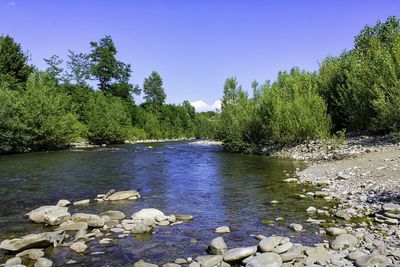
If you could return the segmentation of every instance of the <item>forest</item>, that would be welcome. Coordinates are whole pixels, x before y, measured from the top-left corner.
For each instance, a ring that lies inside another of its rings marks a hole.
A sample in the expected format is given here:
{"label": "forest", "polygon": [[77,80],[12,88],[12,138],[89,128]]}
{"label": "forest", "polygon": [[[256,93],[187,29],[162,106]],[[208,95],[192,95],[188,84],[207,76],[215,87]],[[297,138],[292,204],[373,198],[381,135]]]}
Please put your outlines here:
{"label": "forest", "polygon": [[310,140],[337,137],[342,137],[347,133],[380,134],[390,134],[395,138],[399,138],[400,126],[400,23],[398,17],[389,17],[385,22],[378,21],[374,26],[365,26],[355,38],[352,50],[342,52],[338,57],[327,57],[323,59],[318,70],[313,72],[309,72],[295,67],[288,71],[280,71],[275,82],[266,81],[260,85],[256,80],[251,85],[253,92],[251,98],[247,91],[242,88],[235,77],[228,78],[225,83],[222,101],[222,111],[218,131],[219,138],[223,140],[226,148],[233,151],[243,151],[252,152],[269,145],[291,145]]}
{"label": "forest", "polygon": [[[151,139],[160,140],[198,138],[214,138],[215,116],[213,112],[196,113],[188,100],[179,105],[167,104],[162,76],[155,70],[144,81],[142,86],[134,85],[129,82],[132,72],[131,65],[117,60],[117,49],[111,37],[106,36],[98,41],[90,43],[90,53],[68,51],[68,58],[65,60],[56,55],[44,59],[48,68],[40,70],[29,64],[29,56],[11,36],[0,36],[0,154],[33,151],[43,151],[64,148],[75,142],[86,142],[97,145],[120,143]],[[144,94],[144,102],[138,106],[134,100],[134,95]]]}
{"label": "forest", "polygon": [[[329,56],[322,60],[318,70],[311,72],[295,67],[288,71],[281,71],[274,82],[268,81],[261,83],[254,81],[251,86],[253,92],[251,96],[239,83],[235,77],[228,78],[224,85],[221,112],[196,113],[188,100],[179,105],[167,104],[163,81],[159,73],[154,71],[144,81],[142,86],[130,84],[132,66],[117,59],[117,49],[111,37],[107,36],[96,42],[90,42],[90,54],[70,51],[66,60],[54,55],[46,59],[47,68],[41,71],[29,64],[29,58],[20,45],[7,35],[0,37],[0,153],[49,150],[64,148],[73,142],[86,141],[92,144],[113,144],[136,140],[188,138],[221,139],[229,151],[254,152],[263,147],[273,144],[287,145],[317,139],[324,139],[352,132],[372,134],[390,134],[398,138],[400,130],[400,20],[396,17],[389,17],[385,22],[378,21],[374,26],[365,26],[355,38],[353,48],[335,57]],[[144,102],[139,105],[135,103],[133,95],[144,94]]]}

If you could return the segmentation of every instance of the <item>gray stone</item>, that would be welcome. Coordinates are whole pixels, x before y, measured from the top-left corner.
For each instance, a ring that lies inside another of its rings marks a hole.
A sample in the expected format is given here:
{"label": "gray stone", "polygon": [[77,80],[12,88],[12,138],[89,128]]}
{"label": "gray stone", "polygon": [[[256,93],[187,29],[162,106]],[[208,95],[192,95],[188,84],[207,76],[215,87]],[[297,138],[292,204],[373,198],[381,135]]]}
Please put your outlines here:
{"label": "gray stone", "polygon": [[125,231],[125,229],[123,228],[118,227],[114,228],[111,228],[110,231],[114,233],[121,233]]}
{"label": "gray stone", "polygon": [[44,256],[44,254],[43,249],[28,249],[16,254],[17,257],[21,257],[28,256],[30,259],[35,260],[36,260]]}
{"label": "gray stone", "polygon": [[314,248],[307,248],[305,252],[308,256],[306,259],[305,263],[308,265],[310,265],[316,263],[323,265],[326,265],[328,260],[330,260],[331,256],[331,254],[321,245]]}
{"label": "gray stone", "polygon": [[148,263],[142,260],[141,260],[137,262],[132,266],[135,267],[158,267],[158,265],[150,263]]}
{"label": "gray stone", "polygon": [[303,252],[304,252],[306,248],[303,246],[299,244],[294,244],[288,251],[280,255],[283,261],[286,262],[291,261],[301,256]]}
{"label": "gray stone", "polygon": [[82,253],[87,250],[87,245],[85,243],[81,242],[75,242],[77,243],[73,243],[70,247],[71,250],[73,250],[78,253]]}
{"label": "gray stone", "polygon": [[8,259],[4,265],[5,266],[13,266],[22,264],[22,259],[19,257],[16,257]]}
{"label": "gray stone", "polygon": [[170,222],[167,220],[162,221],[158,222],[158,225],[162,226],[166,226],[170,225]]}
{"label": "gray stone", "polygon": [[367,254],[359,250],[355,250],[355,251],[349,253],[347,257],[350,260],[354,261],[363,256],[366,256]]}
{"label": "gray stone", "polygon": [[69,205],[70,205],[70,201],[69,201],[65,199],[62,199],[58,201],[56,205],[57,206],[61,207],[65,207]]}
{"label": "gray stone", "polygon": [[156,220],[155,218],[158,216],[164,215],[165,214],[161,211],[157,209],[151,208],[146,208],[148,209],[143,209],[133,214],[132,214],[131,218],[134,220],[144,220],[148,219],[153,221],[154,223]]}
{"label": "gray stone", "polygon": [[97,228],[103,227],[105,225],[105,221],[101,219],[94,219],[87,221],[88,227]]}
{"label": "gray stone", "polygon": [[220,234],[230,233],[230,230],[228,226],[222,226],[217,228],[216,227],[215,233]]}
{"label": "gray stone", "polygon": [[175,263],[165,263],[167,264],[163,264],[162,267],[180,267],[180,265]]}
{"label": "gray stone", "polygon": [[[29,219],[34,222],[39,223],[46,223],[45,218],[46,215],[56,214],[60,214],[62,218],[65,218],[66,213],[67,214],[71,215],[68,212],[68,208],[66,207],[52,206],[42,206],[38,208],[27,213],[26,216],[29,216]],[[53,217],[50,219],[54,219],[54,215]]]}
{"label": "gray stone", "polygon": [[107,216],[108,217],[112,220],[120,220],[125,219],[125,214],[120,211],[113,210],[109,210],[109,211],[104,212],[100,214],[101,219],[103,216]]}
{"label": "gray stone", "polygon": [[290,228],[297,232],[301,232],[303,229],[302,225],[294,223],[293,223],[289,225]]}
{"label": "gray stone", "polygon": [[243,259],[247,257],[256,253],[257,251],[257,246],[251,246],[253,247],[248,247],[236,248],[228,250],[224,253],[224,261],[229,262],[227,263]]}
{"label": "gray stone", "polygon": [[50,232],[35,234],[31,234],[18,238],[7,240],[2,241],[0,245],[0,249],[3,249],[11,251],[19,251],[35,247],[35,248],[46,247],[56,243],[63,242],[65,234],[63,231],[57,231],[55,232]]}
{"label": "gray stone", "polygon": [[105,200],[112,201],[125,200],[130,199],[139,198],[140,196],[139,192],[138,192],[134,190],[129,190],[125,191],[119,191],[114,193],[109,196],[104,198]]}
{"label": "gray stone", "polygon": [[88,227],[88,223],[86,222],[77,222],[70,221],[62,223],[59,227],[60,230],[71,231],[78,231],[82,229],[87,229]]}
{"label": "gray stone", "polygon": [[98,215],[94,214],[82,213],[76,213],[71,216],[71,220],[75,221],[76,222],[87,222],[93,220],[101,220],[101,219]]}
{"label": "gray stone", "polygon": [[260,241],[258,246],[261,252],[270,252],[276,247],[285,243],[289,242],[289,239],[285,237],[275,236],[270,236]]}
{"label": "gray stone", "polygon": [[135,224],[132,230],[130,231],[134,234],[139,234],[146,233],[151,231],[151,227],[147,226],[144,222],[140,222],[136,224]]}
{"label": "gray stone", "polygon": [[382,255],[376,254],[370,254],[372,255],[368,255],[360,257],[355,261],[356,266],[361,267],[369,267],[382,266],[386,266],[391,264],[391,260],[388,258]]}
{"label": "gray stone", "polygon": [[35,262],[34,267],[49,267],[53,266],[53,262],[50,260],[46,258],[40,258]]}
{"label": "gray stone", "polygon": [[224,258],[220,255],[209,255],[207,256],[199,256],[196,258],[196,262],[202,267],[212,267],[217,265],[221,263],[223,259]]}
{"label": "gray stone", "polygon": [[211,243],[208,247],[207,250],[210,254],[217,255],[222,254],[227,250],[227,246],[222,237],[216,237],[218,238],[214,238]]}
{"label": "gray stone", "polygon": [[337,250],[344,249],[350,247],[354,247],[357,245],[358,241],[358,239],[354,236],[350,234],[342,234],[338,236],[330,243],[331,248]]}
{"label": "gray stone", "polygon": [[285,243],[276,247],[271,251],[278,254],[279,254],[283,253],[287,251],[291,248],[292,248],[293,244],[294,243],[288,242],[286,243]]}
{"label": "gray stone", "polygon": [[383,204],[382,208],[385,212],[400,213],[400,205],[398,204],[390,203],[387,203]]}
{"label": "gray stone", "polygon": [[90,203],[90,199],[83,199],[85,200],[80,200],[73,203],[74,206],[85,205],[89,204]]}
{"label": "gray stone", "polygon": [[175,214],[175,217],[177,221],[189,221],[193,220],[193,216],[184,214]]}
{"label": "gray stone", "polygon": [[342,234],[346,234],[348,232],[344,229],[339,228],[335,227],[331,227],[326,229],[327,234],[333,236],[337,236]]}
{"label": "gray stone", "polygon": [[248,267],[280,267],[282,264],[282,259],[278,254],[269,252],[270,253],[263,253],[254,257],[254,258],[244,266]]}

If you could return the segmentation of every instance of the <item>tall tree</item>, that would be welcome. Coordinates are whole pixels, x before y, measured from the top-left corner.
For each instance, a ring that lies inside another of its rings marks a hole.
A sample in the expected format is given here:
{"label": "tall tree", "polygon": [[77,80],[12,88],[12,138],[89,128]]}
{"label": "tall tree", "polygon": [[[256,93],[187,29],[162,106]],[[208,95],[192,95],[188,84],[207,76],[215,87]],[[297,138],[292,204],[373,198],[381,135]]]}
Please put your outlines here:
{"label": "tall tree", "polygon": [[0,83],[11,89],[21,89],[25,88],[25,84],[29,76],[33,71],[34,67],[28,64],[28,55],[23,52],[20,44],[15,43],[12,37],[7,35],[5,36],[0,36]]}
{"label": "tall tree", "polygon": [[105,93],[113,95],[127,100],[132,101],[132,93],[139,94],[138,88],[129,83],[129,79],[131,76],[131,64],[126,64],[116,59],[117,50],[115,45],[110,36],[106,36],[98,42],[91,42],[90,44],[92,49],[89,57],[91,60],[91,73],[93,77],[99,81],[99,89]]}
{"label": "tall tree", "polygon": [[146,103],[150,103],[158,105],[164,105],[166,99],[166,95],[164,91],[163,85],[163,81],[159,73],[155,71],[153,71],[149,77],[144,79],[143,91],[145,95],[144,98],[146,102]]}
{"label": "tall tree", "polygon": [[64,70],[61,65],[62,65],[63,61],[58,55],[52,55],[51,57],[47,59],[45,57],[44,61],[45,61],[47,65],[46,72],[52,80],[53,79],[57,84],[62,78],[63,80],[62,73]]}

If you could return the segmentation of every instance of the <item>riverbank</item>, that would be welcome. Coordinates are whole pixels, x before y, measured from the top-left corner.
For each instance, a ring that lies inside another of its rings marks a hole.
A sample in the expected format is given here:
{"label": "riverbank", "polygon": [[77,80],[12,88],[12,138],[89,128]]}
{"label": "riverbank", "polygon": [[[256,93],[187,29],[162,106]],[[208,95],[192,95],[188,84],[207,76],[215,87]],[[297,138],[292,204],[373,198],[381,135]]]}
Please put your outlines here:
{"label": "riverbank", "polygon": [[[400,229],[399,225],[400,215],[400,153],[399,144],[390,141],[386,138],[380,137],[375,139],[362,137],[357,140],[349,140],[343,145],[338,154],[347,158],[329,162],[318,161],[314,162],[307,168],[296,173],[301,183],[311,183],[319,188],[322,196],[328,200],[334,199],[340,202],[329,211],[338,232],[342,231],[355,237],[356,244],[354,252],[361,256],[375,257],[377,259],[368,265],[357,265],[361,266],[374,266],[374,264],[381,266],[388,266],[390,262],[395,265],[400,264]],[[313,151],[303,154],[308,159],[315,159],[315,154],[320,161],[322,153]],[[345,250],[344,256],[349,256],[351,251]],[[321,228],[321,233],[327,230]],[[312,197],[313,193],[306,194]],[[331,155],[336,155],[334,151]]]}

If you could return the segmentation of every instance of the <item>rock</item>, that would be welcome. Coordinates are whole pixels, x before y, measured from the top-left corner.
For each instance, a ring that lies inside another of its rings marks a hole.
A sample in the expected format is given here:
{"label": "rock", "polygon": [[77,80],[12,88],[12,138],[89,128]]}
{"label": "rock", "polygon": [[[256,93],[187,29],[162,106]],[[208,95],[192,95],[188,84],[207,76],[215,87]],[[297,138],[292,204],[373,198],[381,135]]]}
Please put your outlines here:
{"label": "rock", "polygon": [[215,233],[220,234],[230,233],[230,230],[228,226],[222,226],[217,228],[216,227]]}
{"label": "rock", "polygon": [[200,267],[200,264],[196,262],[191,262],[189,265],[189,267]]}
{"label": "rock", "polygon": [[150,227],[143,222],[138,222],[140,223],[135,224],[131,231],[134,234],[138,234],[147,233],[151,231],[151,227]]}
{"label": "rock", "polygon": [[307,208],[306,211],[308,213],[314,213],[318,210],[314,207],[311,206]]}
{"label": "rock", "polygon": [[50,225],[58,225],[69,220],[71,218],[71,214],[65,210],[61,209],[58,209],[50,211],[44,214],[44,222]]}
{"label": "rock", "polygon": [[287,251],[291,248],[292,248],[293,244],[294,243],[288,242],[285,243],[276,247],[271,251],[278,254],[279,254],[283,253]]}
{"label": "rock", "polygon": [[142,260],[141,260],[137,262],[132,266],[135,267],[158,267],[158,265],[150,263],[148,263]]}
{"label": "rock", "polygon": [[282,264],[282,259],[278,254],[269,252],[270,253],[263,253],[254,257],[254,258],[244,266],[248,267],[280,267]]}
{"label": "rock", "polygon": [[335,227],[331,227],[326,229],[327,234],[333,236],[337,236],[342,234],[346,234],[348,232],[344,229],[339,228]]}
{"label": "rock", "polygon": [[76,222],[87,222],[93,220],[101,220],[101,219],[98,215],[94,214],[82,213],[76,213],[71,216],[71,220],[75,221]]}
{"label": "rock", "polygon": [[162,226],[166,226],[170,225],[170,222],[167,220],[166,220],[159,222],[158,225]]}
{"label": "rock", "polygon": [[73,243],[70,247],[71,250],[73,250],[78,253],[82,253],[87,250],[87,245],[85,243],[81,242],[75,242],[77,243]]}
{"label": "rock", "polygon": [[19,257],[13,257],[15,258],[8,259],[4,265],[5,266],[10,266],[21,265],[22,263],[22,259]]}
{"label": "rock", "polygon": [[324,245],[321,245],[314,248],[307,248],[305,252],[308,256],[305,261],[306,265],[311,265],[315,263],[322,265],[326,265],[328,260],[330,260],[331,256],[329,252],[322,246]]}
{"label": "rock", "polygon": [[0,249],[3,249],[11,251],[19,251],[34,247],[36,248],[49,246],[55,243],[56,244],[64,240],[65,233],[62,231],[58,231],[54,232],[50,232],[35,234],[31,234],[18,238],[7,240],[2,241],[0,245]]}
{"label": "rock", "polygon": [[299,257],[304,252],[306,248],[303,246],[299,244],[294,244],[289,250],[284,253],[280,255],[283,261],[286,262],[291,261]]}
{"label": "rock", "polygon": [[260,241],[258,246],[261,252],[270,252],[276,247],[279,245],[289,242],[289,239],[285,237],[275,236],[270,236]]}
{"label": "rock", "polygon": [[176,214],[174,215],[177,221],[189,221],[193,220],[193,216],[189,215],[181,214]]}
{"label": "rock", "polygon": [[236,248],[228,250],[225,252],[223,257],[225,261],[229,263],[230,262],[237,261],[243,259],[256,253],[257,251],[257,246],[251,246],[253,247],[248,247]]}
{"label": "rock", "polygon": [[301,232],[303,229],[302,225],[294,223],[293,223],[289,225],[290,228],[297,232]]}
{"label": "rock", "polygon": [[78,262],[74,260],[70,260],[66,262],[67,265],[74,264]]}
{"label": "rock", "polygon": [[26,216],[29,216],[29,219],[34,222],[39,223],[45,223],[45,219],[44,218],[46,214],[49,214],[57,212],[68,212],[68,208],[67,207],[51,206],[42,206],[38,208],[34,210],[33,210],[26,214]]}
{"label": "rock", "polygon": [[16,254],[17,257],[21,257],[28,256],[30,259],[35,260],[36,260],[44,256],[44,254],[43,249],[28,249]]}
{"label": "rock", "polygon": [[61,207],[65,207],[69,205],[70,205],[70,201],[69,201],[65,199],[62,199],[58,201],[56,205],[57,206]]}
{"label": "rock", "polygon": [[119,191],[114,193],[109,196],[104,198],[105,200],[112,201],[124,200],[136,198],[139,198],[140,196],[139,192],[138,192],[134,190],[130,190],[126,191]]}
{"label": "rock", "polygon": [[277,200],[272,200],[270,203],[273,205],[275,205],[279,203]]}
{"label": "rock", "polygon": [[118,227],[114,228],[111,228],[110,231],[114,233],[121,233],[125,231],[125,229],[123,228]]}
{"label": "rock", "polygon": [[347,180],[351,178],[351,176],[347,174],[345,174],[341,172],[339,172],[336,177],[336,180]]}
{"label": "rock", "polygon": [[211,243],[208,247],[207,249],[208,253],[215,255],[224,254],[224,253],[227,249],[226,243],[225,243],[223,238],[221,237],[216,237],[218,238],[214,238]]}
{"label": "rock", "polygon": [[382,255],[376,254],[372,254],[364,256],[358,258],[355,262],[355,265],[359,267],[369,267],[382,266],[386,266],[391,264],[391,260],[388,258]]}
{"label": "rock", "polygon": [[350,234],[342,234],[338,236],[330,243],[331,248],[337,250],[344,249],[350,247],[354,247],[357,245],[358,241],[358,239],[354,236]]}
{"label": "rock", "polygon": [[180,267],[180,265],[175,263],[165,263],[167,264],[163,264],[162,267]]}
{"label": "rock", "polygon": [[94,219],[87,221],[88,227],[97,228],[103,227],[105,225],[105,221],[101,219]]}
{"label": "rock", "polygon": [[210,255],[206,256],[199,256],[196,258],[196,262],[202,267],[211,267],[216,266],[222,262],[223,258],[221,255]]}
{"label": "rock", "polygon": [[143,209],[133,214],[132,214],[131,218],[134,220],[147,220],[145,219],[152,220],[154,223],[156,220],[155,218],[158,216],[164,215],[165,214],[161,211],[157,209],[151,208],[146,208],[148,209]]}
{"label": "rock", "polygon": [[335,214],[336,217],[346,220],[351,220],[352,217],[351,214],[350,214],[345,210],[338,210]]}
{"label": "rock", "polygon": [[386,204],[383,204],[382,208],[385,212],[400,213],[400,204],[388,203],[384,203]]}
{"label": "rock", "polygon": [[74,206],[85,205],[89,204],[90,203],[90,199],[83,199],[85,200],[80,200],[73,203]]}
{"label": "rock", "polygon": [[327,197],[331,194],[329,192],[325,191],[317,191],[314,193],[314,197],[321,198]]}
{"label": "rock", "polygon": [[112,241],[114,240],[110,238],[104,238],[100,240],[99,243],[100,244],[108,244]]}
{"label": "rock", "polygon": [[363,256],[366,256],[367,254],[359,250],[355,250],[357,251],[350,252],[347,257],[350,260],[354,261]]}
{"label": "rock", "polygon": [[182,258],[179,258],[175,260],[175,263],[178,264],[186,264],[189,262],[187,260]]}
{"label": "rock", "polygon": [[68,221],[61,224],[58,229],[60,230],[69,231],[78,231],[82,229],[87,229],[88,227],[88,223],[84,222],[78,222]]}
{"label": "rock", "polygon": [[156,221],[159,222],[167,220],[169,220],[169,217],[164,215],[159,215],[155,217]]}
{"label": "rock", "polygon": [[109,211],[104,212],[100,214],[100,218],[103,218],[101,217],[106,216],[110,218],[108,219],[115,220],[120,220],[125,219],[125,214],[120,211],[113,210],[109,210]]}
{"label": "rock", "polygon": [[46,258],[40,258],[35,262],[34,267],[49,267],[53,266],[53,262],[50,260]]}

